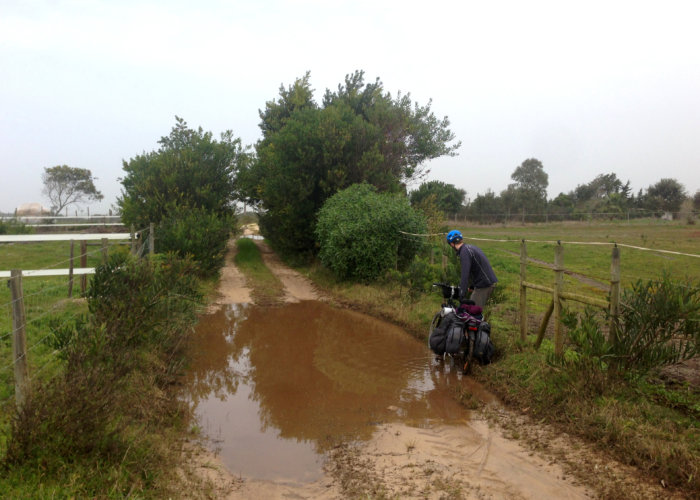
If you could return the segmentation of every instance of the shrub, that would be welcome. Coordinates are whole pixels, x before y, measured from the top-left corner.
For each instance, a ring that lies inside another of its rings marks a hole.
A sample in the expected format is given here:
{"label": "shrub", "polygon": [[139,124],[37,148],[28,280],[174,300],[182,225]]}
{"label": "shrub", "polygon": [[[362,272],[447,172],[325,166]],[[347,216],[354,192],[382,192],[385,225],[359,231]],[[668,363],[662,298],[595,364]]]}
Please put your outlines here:
{"label": "shrub", "polygon": [[[190,261],[167,255],[141,261],[122,253],[112,256],[107,264],[98,267],[87,294],[89,314],[55,329],[53,346],[59,348],[66,363],[63,373],[46,382],[36,381],[31,397],[14,419],[4,458],[0,466],[25,465],[56,477],[71,475],[71,481],[80,485],[82,497],[108,496],[101,488],[106,484],[114,484],[113,496],[131,496],[133,491],[151,488],[156,477],[145,473],[151,465],[165,459],[156,439],[166,418],[177,418],[180,404],[173,398],[163,397],[163,390],[173,382],[184,358],[184,339],[196,318],[197,305],[201,299]],[[81,470],[90,477],[81,477]]]}
{"label": "shrub", "polygon": [[6,221],[0,220],[0,234],[30,234],[34,233],[34,228],[23,223],[15,220],[8,220]]}
{"label": "shrub", "polygon": [[673,364],[692,358],[700,353],[700,288],[691,279],[683,283],[672,282],[669,276],[665,275],[659,280],[639,280],[622,293],[618,330],[607,336],[595,315],[589,311],[581,317],[568,315],[567,325],[570,329],[569,336],[576,354],[553,362],[560,364],[602,370],[612,375],[623,373],[631,377],[643,375],[654,369]]}
{"label": "shrub", "polygon": [[233,215],[221,215],[201,209],[178,208],[159,224],[155,233],[156,251],[160,253],[174,252],[181,257],[191,257],[196,264],[199,274],[203,276],[211,276],[217,273],[223,262],[229,237],[233,231],[235,220]]}
{"label": "shrub", "polygon": [[413,209],[405,196],[377,193],[374,187],[367,184],[357,184],[337,193],[326,202],[319,212],[316,234],[320,247],[319,257],[323,264],[333,270],[336,275],[343,279],[373,280],[393,268],[402,269],[406,268],[423,245],[422,238],[401,233],[423,233],[427,230],[424,217]]}

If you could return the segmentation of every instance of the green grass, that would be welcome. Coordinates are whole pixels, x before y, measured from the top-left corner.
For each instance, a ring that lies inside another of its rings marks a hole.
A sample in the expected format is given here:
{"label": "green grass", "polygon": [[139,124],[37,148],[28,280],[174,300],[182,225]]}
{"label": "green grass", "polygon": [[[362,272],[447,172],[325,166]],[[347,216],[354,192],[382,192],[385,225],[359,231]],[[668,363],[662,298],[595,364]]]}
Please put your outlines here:
{"label": "green grass", "polygon": [[235,265],[247,276],[247,282],[252,285],[252,294],[256,304],[271,304],[279,302],[283,290],[283,286],[279,279],[271,272],[263,262],[259,248],[252,239],[245,238],[241,238],[236,241],[237,251],[235,258]]}
{"label": "green grass", "polygon": [[[26,277],[22,278],[25,312],[27,343],[28,351],[27,358],[30,372],[45,377],[53,376],[56,364],[53,349],[47,341],[50,323],[59,323],[70,320],[78,314],[86,312],[85,302],[80,298],[81,290],[81,277],[75,276],[71,298],[68,297],[68,276],[46,277]],[[21,269],[25,270],[54,269],[69,268],[70,242],[38,242],[25,243],[0,244],[0,270]],[[0,286],[0,406],[8,401],[14,394],[12,362],[12,319],[11,294],[8,286]],[[100,246],[88,246],[87,267],[94,267],[102,262],[102,251]],[[79,267],[80,245],[76,243],[74,251],[74,266]],[[124,246],[116,247],[112,246],[110,251],[126,251]]]}
{"label": "green grass", "polygon": [[[456,228],[462,231],[467,241],[483,248],[515,253],[515,262],[519,263],[520,239],[526,239],[528,256],[553,264],[555,242],[561,240],[564,247],[564,261],[566,269],[603,281],[610,279],[610,265],[613,242],[657,250],[665,250],[700,255],[700,228],[674,221],[633,220],[629,223],[625,222],[595,223],[560,223],[520,226],[467,226],[456,224]],[[700,258],[621,247],[621,269],[623,286],[639,278],[652,279],[658,277],[662,270],[667,270],[674,276],[700,279]],[[572,242],[609,242],[610,246],[579,245]],[[512,242],[479,241],[475,238],[512,240]],[[536,271],[528,268],[528,275]]]}

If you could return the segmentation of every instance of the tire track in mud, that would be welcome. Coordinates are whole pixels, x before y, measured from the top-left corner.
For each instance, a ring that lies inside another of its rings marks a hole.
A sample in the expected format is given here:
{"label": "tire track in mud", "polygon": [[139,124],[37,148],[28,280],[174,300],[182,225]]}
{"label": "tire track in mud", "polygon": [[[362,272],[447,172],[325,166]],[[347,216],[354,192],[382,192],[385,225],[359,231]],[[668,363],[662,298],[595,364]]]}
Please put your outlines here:
{"label": "tire track in mud", "polygon": [[322,300],[322,298],[316,290],[311,282],[300,274],[283,264],[279,258],[270,248],[267,244],[259,240],[254,240],[259,249],[264,263],[273,274],[282,282],[284,289],[284,302],[297,302],[305,300]]}

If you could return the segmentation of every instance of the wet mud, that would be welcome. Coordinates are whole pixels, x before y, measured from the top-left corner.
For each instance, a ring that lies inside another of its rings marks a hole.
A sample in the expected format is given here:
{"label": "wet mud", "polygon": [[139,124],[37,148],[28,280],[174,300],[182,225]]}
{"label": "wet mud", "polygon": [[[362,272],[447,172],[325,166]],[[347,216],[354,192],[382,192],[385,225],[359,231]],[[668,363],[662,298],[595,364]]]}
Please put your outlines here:
{"label": "wet mud", "polygon": [[[270,308],[231,303],[202,318],[198,328],[193,364],[188,371],[186,393],[203,434],[210,439],[223,465],[233,474],[248,479],[247,488],[289,484],[321,484],[328,481],[328,457],[336,457],[335,467],[346,469],[338,474],[355,474],[360,482],[378,484],[403,498],[423,497],[426,488],[442,485],[442,494],[459,491],[462,498],[480,497],[487,490],[490,498],[540,498],[551,494],[564,498],[585,498],[584,489],[554,479],[562,471],[529,455],[524,449],[491,431],[486,423],[456,401],[455,394],[466,389],[487,404],[498,405],[496,399],[469,378],[435,360],[428,347],[393,325],[357,312],[337,309],[320,301],[303,301]],[[362,466],[347,462],[347,456],[336,459],[340,443],[361,451]],[[241,490],[242,497],[253,492]]]}
{"label": "wet mud", "polygon": [[470,414],[454,398],[458,376],[440,367],[425,346],[396,327],[356,312],[340,310],[315,300],[271,308],[231,304],[203,318],[198,327],[194,359],[187,378],[188,395],[204,433],[214,440],[223,462],[234,472],[265,479],[284,477],[297,480],[317,479],[322,475],[323,454],[340,440],[369,440],[379,424],[400,421],[416,427],[432,426],[437,423],[463,422]]}

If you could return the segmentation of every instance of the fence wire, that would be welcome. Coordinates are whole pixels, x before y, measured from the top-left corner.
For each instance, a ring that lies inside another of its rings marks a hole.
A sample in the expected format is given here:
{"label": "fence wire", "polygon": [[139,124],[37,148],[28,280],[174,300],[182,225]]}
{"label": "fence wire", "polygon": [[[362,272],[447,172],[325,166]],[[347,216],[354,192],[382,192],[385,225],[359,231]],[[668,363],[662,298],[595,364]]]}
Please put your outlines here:
{"label": "fence wire", "polygon": [[[14,366],[26,356],[29,363],[29,379],[36,379],[45,375],[49,366],[55,366],[57,350],[49,342],[55,329],[63,328],[73,323],[77,316],[86,312],[85,302],[78,300],[68,300],[68,290],[70,285],[74,295],[80,295],[80,283],[82,279],[87,279],[87,275],[73,275],[71,279],[67,276],[46,276],[42,277],[24,276],[22,280],[22,299],[12,299],[9,287],[0,287],[0,404],[6,404],[14,395]],[[22,329],[26,331],[26,353],[14,358],[12,337]],[[82,254],[79,250],[74,254],[73,263],[84,255],[93,262],[102,260],[103,248],[99,247]],[[13,310],[18,300],[24,303],[24,325],[13,326]],[[37,270],[44,270],[60,268],[70,262],[69,258],[56,261]],[[147,229],[143,229],[135,233],[137,237],[146,233]],[[80,241],[78,234],[74,241]]]}

